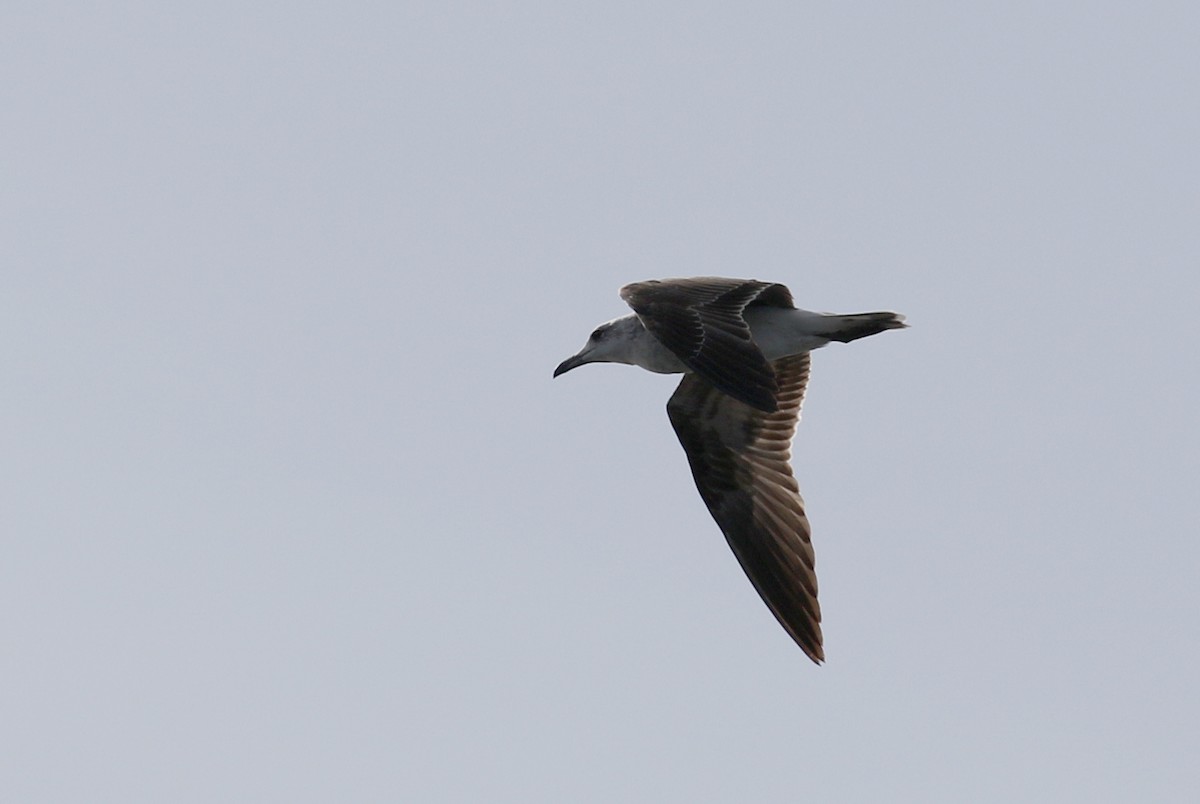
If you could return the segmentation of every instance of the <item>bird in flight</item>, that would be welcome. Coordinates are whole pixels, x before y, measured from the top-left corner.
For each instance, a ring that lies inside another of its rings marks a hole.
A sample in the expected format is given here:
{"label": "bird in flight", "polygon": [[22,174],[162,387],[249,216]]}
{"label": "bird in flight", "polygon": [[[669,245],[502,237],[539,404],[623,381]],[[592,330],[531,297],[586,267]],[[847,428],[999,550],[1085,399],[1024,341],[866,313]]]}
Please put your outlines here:
{"label": "bird in flight", "polygon": [[821,620],[810,527],[790,464],[790,449],[809,375],[810,352],[833,341],[848,342],[887,330],[906,327],[903,316],[888,311],[833,316],[795,308],[790,291],[783,284],[715,277],[639,281],[621,288],[620,296],[635,312],[596,327],[582,349],[555,368],[554,377],[587,363],[611,362],[635,365],[656,373],[681,373],[685,376],[667,404],[668,416],[687,456],[698,491],[748,577],[778,621],[809,658],[819,664],[824,660]]}

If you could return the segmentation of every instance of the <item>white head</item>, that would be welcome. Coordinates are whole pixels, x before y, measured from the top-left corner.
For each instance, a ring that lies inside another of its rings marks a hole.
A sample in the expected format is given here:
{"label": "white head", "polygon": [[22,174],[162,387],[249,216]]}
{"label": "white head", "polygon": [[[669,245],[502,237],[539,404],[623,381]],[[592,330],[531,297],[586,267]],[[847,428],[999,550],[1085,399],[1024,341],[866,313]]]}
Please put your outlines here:
{"label": "white head", "polygon": [[645,331],[636,315],[630,314],[602,324],[593,331],[584,347],[576,354],[563,361],[553,372],[555,377],[581,365],[596,362],[611,362],[635,364],[634,355],[635,344]]}

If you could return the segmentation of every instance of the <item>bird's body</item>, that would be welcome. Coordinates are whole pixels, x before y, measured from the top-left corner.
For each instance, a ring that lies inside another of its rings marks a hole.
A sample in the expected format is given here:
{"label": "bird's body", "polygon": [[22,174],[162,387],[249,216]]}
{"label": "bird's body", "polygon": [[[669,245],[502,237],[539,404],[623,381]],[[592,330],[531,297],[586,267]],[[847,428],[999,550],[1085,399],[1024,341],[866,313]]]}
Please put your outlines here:
{"label": "bird's body", "polygon": [[810,352],[834,340],[846,342],[904,325],[901,315],[883,312],[833,316],[794,308],[790,292],[782,285],[749,280],[702,277],[633,283],[621,289],[621,296],[636,312],[597,327],[582,351],[559,364],[555,376],[592,361],[633,364],[653,372],[687,374],[668,404],[668,415],[689,459],[698,490],[755,588],[786,630],[809,657],[818,663],[824,659],[814,563],[808,522],[790,466],[790,447],[808,378]]}
{"label": "bird's body", "polygon": [[[755,344],[769,363],[784,357],[814,350],[829,343],[830,319],[842,318],[801,309],[760,306],[747,309],[743,316]],[[630,314],[608,322],[611,332],[615,336],[609,362],[628,363],[656,373],[670,374],[692,372],[684,362],[646,329],[637,314]]]}

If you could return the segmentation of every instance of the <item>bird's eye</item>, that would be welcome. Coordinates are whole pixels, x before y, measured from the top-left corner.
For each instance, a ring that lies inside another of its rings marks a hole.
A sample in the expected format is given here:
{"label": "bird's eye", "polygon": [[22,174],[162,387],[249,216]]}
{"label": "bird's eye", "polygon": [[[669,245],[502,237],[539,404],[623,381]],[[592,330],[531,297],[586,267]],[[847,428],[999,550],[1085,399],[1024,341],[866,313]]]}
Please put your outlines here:
{"label": "bird's eye", "polygon": [[591,335],[591,340],[598,340],[602,338],[607,330],[602,327],[596,329]]}

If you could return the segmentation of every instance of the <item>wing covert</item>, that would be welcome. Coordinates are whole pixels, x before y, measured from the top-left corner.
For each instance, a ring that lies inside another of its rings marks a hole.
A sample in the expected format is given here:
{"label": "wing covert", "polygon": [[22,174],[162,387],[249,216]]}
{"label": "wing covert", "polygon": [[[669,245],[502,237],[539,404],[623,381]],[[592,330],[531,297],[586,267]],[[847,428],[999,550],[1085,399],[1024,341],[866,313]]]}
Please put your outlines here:
{"label": "wing covert", "polygon": [[757,409],[770,412],[776,410],[775,396],[779,388],[774,371],[753,340],[742,313],[750,305],[768,305],[789,308],[794,307],[789,290],[781,284],[747,280],[702,277],[689,279],[655,280],[629,284],[619,292],[649,331],[690,369],[706,379],[719,390]]}

